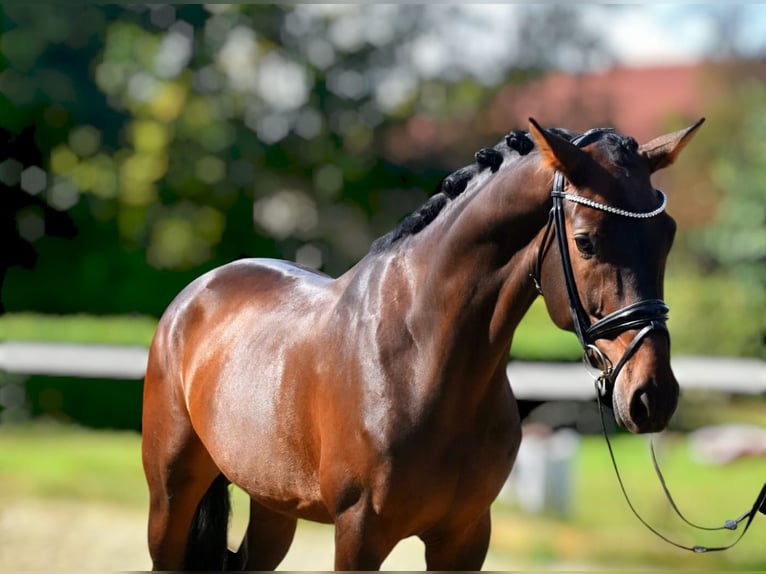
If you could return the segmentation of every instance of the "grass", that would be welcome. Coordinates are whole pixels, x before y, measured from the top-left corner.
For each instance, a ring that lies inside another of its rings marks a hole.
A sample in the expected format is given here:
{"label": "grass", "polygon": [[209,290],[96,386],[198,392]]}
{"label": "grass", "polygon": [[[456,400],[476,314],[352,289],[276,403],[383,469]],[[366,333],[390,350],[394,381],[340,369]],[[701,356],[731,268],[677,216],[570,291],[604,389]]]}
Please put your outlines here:
{"label": "grass", "polygon": [[[523,555],[535,564],[542,565],[549,561],[609,565],[619,564],[621,568],[657,567],[701,570],[766,569],[766,556],[763,552],[762,532],[766,522],[760,514],[747,535],[736,548],[724,553],[711,553],[703,556],[677,550],[654,536],[640,524],[630,511],[619,489],[605,445],[600,437],[585,437],[575,464],[574,507],[570,520],[565,521],[543,516],[526,517],[500,503],[496,504],[493,546],[511,555]],[[750,508],[766,477],[766,461],[756,459],[742,460],[724,467],[703,466],[690,458],[684,435],[670,435],[662,444],[661,464],[669,486],[678,505],[691,520],[701,524],[717,526]],[[613,440],[616,457],[628,492],[635,507],[648,522],[671,538],[685,544],[723,545],[734,540],[736,533],[698,533],[675,518],[654,475],[646,442],[642,437],[620,435]]]}
{"label": "grass", "polygon": [[[635,561],[650,556],[653,562],[662,560],[666,566],[690,568],[708,566],[764,569],[766,558],[762,552],[762,539],[757,528],[730,554],[712,554],[704,558],[688,553],[682,553],[660,541],[648,532],[631,516],[619,490],[603,445],[596,441],[583,445],[582,469],[589,468],[589,498],[601,504],[584,504],[585,498],[581,497],[576,521],[584,527],[600,530],[600,537],[612,536],[615,545],[598,549],[599,557],[606,560],[626,559],[632,554]],[[766,462],[762,459],[746,459],[727,466],[712,467],[700,464],[690,457],[686,438],[681,435],[670,436],[661,444],[660,457],[667,482],[678,504],[693,521],[705,525],[721,526],[726,519],[735,518],[750,508],[766,477]],[[629,492],[635,505],[650,523],[656,525],[673,538],[688,544],[723,545],[735,539],[731,532],[697,533],[674,517],[664,497],[659,482],[652,474],[646,441],[624,436],[616,440],[615,451]],[[621,524],[609,524],[608,519],[615,514],[621,516]],[[619,534],[624,527],[625,538]]]}
{"label": "grass", "polygon": [[28,423],[30,424],[0,426],[0,500],[7,497],[59,498],[92,501],[112,502],[137,507],[146,505],[148,498],[141,467],[140,450],[140,436],[137,432],[119,431],[98,432],[75,426],[64,426],[57,423]]}
{"label": "grass", "polygon": [[[574,465],[574,504],[571,519],[524,515],[505,502],[497,501],[493,514],[492,550],[529,564],[533,569],[562,563],[633,568],[644,567],[703,570],[742,570],[766,568],[762,542],[766,519],[759,514],[746,538],[730,552],[701,555],[681,552],[652,536],[631,514],[620,494],[602,438],[583,436]],[[145,510],[148,498],[140,463],[140,435],[130,432],[91,431],[76,427],[35,423],[26,425],[0,427],[0,501],[23,497],[109,502]],[[668,483],[680,507],[696,522],[716,525],[739,514],[751,505],[766,476],[766,460],[749,458],[723,467],[702,466],[689,457],[685,435],[667,435],[661,445],[661,459]],[[615,452],[631,498],[647,520],[675,539],[688,544],[722,544],[733,539],[733,533],[698,535],[672,518],[654,476],[644,437],[619,435],[614,438]]]}
{"label": "grass", "polygon": [[157,319],[146,316],[111,316],[71,315],[52,315],[27,312],[23,313],[10,313],[0,316],[0,340],[69,342],[115,344],[149,346],[157,324]]}

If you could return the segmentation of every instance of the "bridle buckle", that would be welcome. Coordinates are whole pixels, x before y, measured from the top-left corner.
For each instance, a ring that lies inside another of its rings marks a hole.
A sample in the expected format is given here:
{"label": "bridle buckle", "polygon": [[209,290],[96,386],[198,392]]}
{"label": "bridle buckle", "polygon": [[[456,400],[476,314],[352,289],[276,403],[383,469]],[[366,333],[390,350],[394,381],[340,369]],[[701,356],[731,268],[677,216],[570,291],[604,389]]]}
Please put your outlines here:
{"label": "bridle buckle", "polygon": [[612,383],[613,365],[607,356],[594,344],[588,344],[584,347],[583,358],[583,362],[587,370],[593,377],[598,395],[602,400],[608,398],[611,390]]}

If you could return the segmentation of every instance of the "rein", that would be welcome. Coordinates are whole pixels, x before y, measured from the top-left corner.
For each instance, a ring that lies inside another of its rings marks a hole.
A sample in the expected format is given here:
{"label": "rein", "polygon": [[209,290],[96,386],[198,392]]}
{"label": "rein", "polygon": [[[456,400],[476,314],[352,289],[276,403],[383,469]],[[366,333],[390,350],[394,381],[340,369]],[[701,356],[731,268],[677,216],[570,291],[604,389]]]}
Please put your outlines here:
{"label": "rein", "polygon": [[[745,526],[736,539],[727,545],[710,547],[701,545],[689,546],[675,542],[650,525],[637,511],[630,499],[620,474],[606,427],[601,400],[597,402],[603,435],[609,451],[610,457],[622,494],[631,511],[642,524],[651,532],[664,541],[680,549],[698,553],[702,553],[723,551],[733,547],[744,537],[757,513],[760,512],[766,515],[766,483],[762,488],[750,509],[735,519],[725,521],[723,525],[718,527],[708,527],[700,526],[688,520],[680,510],[671,495],[659,466],[655,452],[653,440],[649,440],[653,464],[656,473],[666,497],[676,514],[687,524],[693,528],[706,531],[735,530],[742,521],[746,521]],[[599,388],[597,380],[596,387]]]}
{"label": "rein", "polygon": [[[766,483],[762,488],[751,509],[733,520],[726,520],[722,527],[702,527],[688,520],[681,512],[670,493],[656,457],[653,440],[649,440],[653,465],[668,502],[679,517],[687,524],[696,529],[709,531],[734,530],[745,520],[745,527],[733,542],[724,546],[709,547],[700,545],[688,546],[673,541],[650,525],[636,510],[629,497],[620,474],[606,427],[603,411],[603,403],[610,401],[614,386],[620,371],[641,345],[645,337],[655,330],[668,332],[666,324],[669,308],[662,299],[648,299],[639,301],[617,310],[591,324],[578,294],[566,238],[564,201],[569,201],[624,217],[638,219],[647,219],[657,216],[665,210],[668,199],[662,191],[656,190],[661,199],[660,205],[650,212],[632,212],[597,202],[565,191],[566,178],[559,170],[555,172],[551,195],[553,202],[537,257],[535,269],[532,278],[538,291],[542,296],[541,271],[543,262],[552,234],[556,236],[560,254],[567,293],[576,335],[584,351],[583,362],[598,372],[595,381],[599,414],[603,433],[620,489],[630,509],[639,521],[651,532],[666,542],[678,548],[696,553],[723,551],[735,546],[746,533],[755,516],[759,511],[766,515]],[[598,339],[612,339],[629,330],[638,331],[615,366],[595,344]],[[572,140],[572,144],[582,147],[595,141],[612,129],[596,128]]]}

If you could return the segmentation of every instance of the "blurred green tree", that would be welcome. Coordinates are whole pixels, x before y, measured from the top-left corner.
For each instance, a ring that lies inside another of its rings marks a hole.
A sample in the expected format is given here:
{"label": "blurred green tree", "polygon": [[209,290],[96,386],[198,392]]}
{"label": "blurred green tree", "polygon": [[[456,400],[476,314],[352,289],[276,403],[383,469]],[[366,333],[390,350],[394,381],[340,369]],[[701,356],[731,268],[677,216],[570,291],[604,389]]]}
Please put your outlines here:
{"label": "blurred green tree", "polygon": [[728,114],[727,130],[731,132],[726,139],[727,143],[712,162],[708,169],[711,180],[721,191],[722,205],[716,216],[716,224],[702,232],[702,252],[710,257],[715,264],[731,268],[749,281],[762,285],[766,284],[766,198],[766,165],[762,162],[766,154],[766,89],[761,82],[752,81],[745,84],[736,92],[736,105],[727,106]]}
{"label": "blurred green tree", "polygon": [[[434,121],[458,118],[470,126],[502,83],[525,81],[565,62],[576,67],[604,57],[593,32],[587,30],[575,9],[559,6],[523,6],[482,14],[467,7],[414,5],[212,5],[37,6],[13,3],[3,7],[0,124],[9,143],[0,161],[0,183],[45,203],[46,209],[68,217],[78,232],[76,239],[56,237],[55,226],[31,207],[13,208],[1,193],[2,208],[12,215],[19,239],[39,255],[31,269],[13,267],[3,294],[9,309],[51,312],[120,313],[134,311],[159,315],[178,289],[205,270],[244,255],[290,258],[338,275],[365,254],[371,241],[423,201],[439,180],[475,150],[471,132],[454,138],[460,153],[442,154],[421,150],[417,164],[408,161],[396,136],[406,130],[411,140]],[[512,36],[468,34],[490,26],[516,31]],[[497,136],[515,126],[491,126]]]}
{"label": "blurred green tree", "polygon": [[750,352],[766,358],[766,164],[762,161],[766,154],[766,88],[761,81],[753,79],[740,83],[732,98],[720,110],[717,132],[709,134],[709,138],[727,144],[717,146],[717,153],[707,165],[706,172],[710,182],[719,192],[721,200],[712,225],[692,233],[692,241],[699,261],[707,272],[725,272],[732,275],[745,290],[749,320],[744,321],[744,325],[750,325],[754,321]]}

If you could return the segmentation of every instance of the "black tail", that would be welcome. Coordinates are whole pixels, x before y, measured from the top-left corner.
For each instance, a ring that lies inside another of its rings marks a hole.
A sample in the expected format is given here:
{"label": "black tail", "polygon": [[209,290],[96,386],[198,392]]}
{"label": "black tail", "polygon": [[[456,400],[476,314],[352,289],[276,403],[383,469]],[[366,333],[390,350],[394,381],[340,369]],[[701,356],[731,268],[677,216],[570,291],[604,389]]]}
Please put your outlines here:
{"label": "black tail", "polygon": [[196,511],[188,536],[184,564],[184,570],[225,570],[227,566],[228,551],[227,546],[227,534],[230,512],[230,501],[228,488],[229,482],[222,473],[213,482],[201,500]]}

